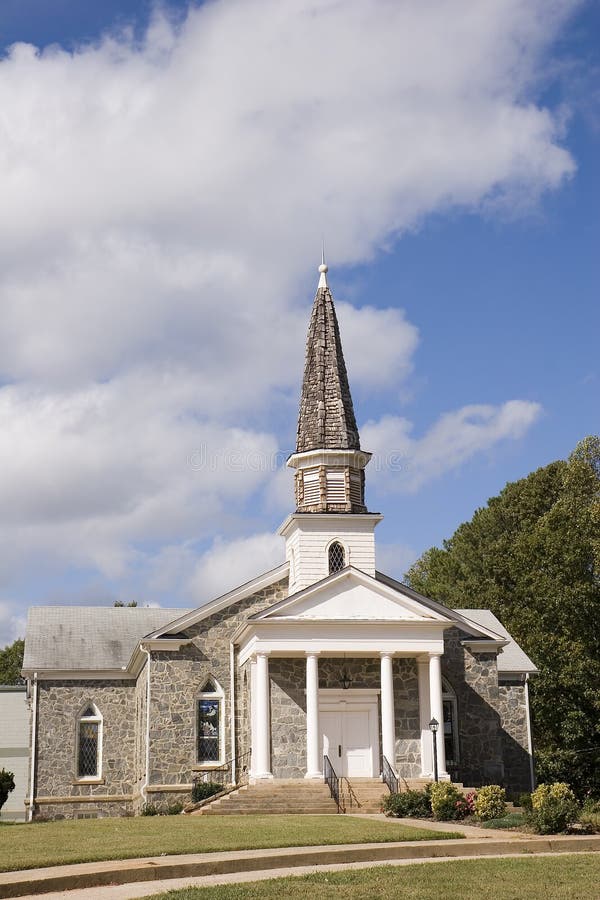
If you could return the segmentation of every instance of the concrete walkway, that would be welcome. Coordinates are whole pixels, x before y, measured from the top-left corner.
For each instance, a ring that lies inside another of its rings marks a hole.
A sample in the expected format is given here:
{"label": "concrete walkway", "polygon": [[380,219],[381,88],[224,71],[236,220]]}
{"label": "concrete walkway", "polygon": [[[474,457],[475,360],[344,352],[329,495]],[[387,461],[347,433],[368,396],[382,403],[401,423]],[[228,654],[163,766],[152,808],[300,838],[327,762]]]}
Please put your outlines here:
{"label": "concrete walkway", "polygon": [[[360,862],[335,865],[307,866],[191,878],[182,878],[152,882],[136,883],[48,893],[41,895],[26,895],[20,900],[136,900],[179,889],[194,887],[208,887],[236,883],[248,883],[284,877],[370,868],[371,864]],[[472,855],[455,857],[426,857],[422,859],[382,860],[375,865],[404,866],[420,865],[426,863],[443,863],[473,859]],[[523,853],[504,853],[485,856],[489,859],[506,858],[523,858]],[[578,855],[589,855],[590,851],[577,850]],[[535,855],[552,856],[550,851]]]}
{"label": "concrete walkway", "polygon": [[[417,861],[546,853],[600,852],[600,835],[543,837],[503,832],[488,838],[487,831],[485,838],[283,848],[166,856],[118,861],[95,862],[0,874],[0,898],[16,897],[49,896],[74,898],[73,889],[86,900],[96,900],[101,897],[112,898],[142,897],[175,887],[188,885],[197,879],[228,877],[232,880],[255,880],[259,878],[308,871],[324,871],[324,866],[338,867],[353,864],[358,867],[366,867],[376,864],[399,864]],[[106,893],[114,885],[123,886],[124,893]]]}

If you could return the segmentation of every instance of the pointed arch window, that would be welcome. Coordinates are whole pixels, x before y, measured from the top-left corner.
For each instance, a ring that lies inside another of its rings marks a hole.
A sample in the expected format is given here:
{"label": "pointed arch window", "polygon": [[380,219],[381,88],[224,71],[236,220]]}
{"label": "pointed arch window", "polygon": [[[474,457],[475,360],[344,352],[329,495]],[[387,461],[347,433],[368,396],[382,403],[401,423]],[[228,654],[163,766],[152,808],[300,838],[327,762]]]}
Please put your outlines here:
{"label": "pointed arch window", "polygon": [[103,723],[102,715],[94,703],[87,702],[78,716],[77,729],[77,778],[84,780],[96,780],[101,778],[102,727]]}
{"label": "pointed arch window", "polygon": [[197,703],[197,761],[199,765],[212,766],[221,765],[224,761],[224,718],[223,711],[224,695],[220,686],[211,676],[204,684],[198,696]]}
{"label": "pointed arch window", "polygon": [[346,564],[344,548],[340,542],[335,541],[328,547],[328,559],[329,573],[332,574],[344,568]]}

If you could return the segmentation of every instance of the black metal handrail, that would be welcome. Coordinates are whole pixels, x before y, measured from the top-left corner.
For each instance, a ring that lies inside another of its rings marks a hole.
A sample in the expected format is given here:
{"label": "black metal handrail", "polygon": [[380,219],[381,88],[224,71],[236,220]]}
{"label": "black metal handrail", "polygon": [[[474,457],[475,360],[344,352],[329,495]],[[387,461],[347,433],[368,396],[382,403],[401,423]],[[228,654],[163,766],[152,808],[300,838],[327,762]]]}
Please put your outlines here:
{"label": "black metal handrail", "polygon": [[383,756],[383,763],[382,774],[384,783],[388,786],[390,793],[394,794],[398,793],[398,779],[391,765],[385,756]]}
{"label": "black metal handrail", "polygon": [[205,769],[201,773],[197,773],[193,779],[194,783],[198,781],[208,781],[225,786],[234,784],[233,771],[235,767],[235,785],[247,783],[249,775],[249,767],[251,751],[249,750],[244,753],[236,757],[230,759],[221,765],[217,765],[214,769]]}
{"label": "black metal handrail", "polygon": [[324,780],[329,788],[331,796],[335,801],[337,806],[337,812],[340,813],[340,781],[336,773],[328,756],[324,755],[324,765],[323,769],[324,773]]}

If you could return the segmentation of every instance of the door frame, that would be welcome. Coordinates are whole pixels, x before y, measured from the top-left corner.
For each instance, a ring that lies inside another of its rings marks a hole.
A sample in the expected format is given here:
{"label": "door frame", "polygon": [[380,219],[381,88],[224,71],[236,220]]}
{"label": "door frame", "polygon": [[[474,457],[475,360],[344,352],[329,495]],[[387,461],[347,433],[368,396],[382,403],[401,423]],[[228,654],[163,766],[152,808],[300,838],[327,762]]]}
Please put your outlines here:
{"label": "door frame", "polygon": [[[333,689],[319,689],[319,712],[343,712],[356,707],[366,709],[369,713],[369,722],[371,754],[372,777],[378,778],[380,774],[380,726],[379,699],[380,689],[365,688]],[[321,748],[323,745],[323,731],[320,726],[320,736]]]}

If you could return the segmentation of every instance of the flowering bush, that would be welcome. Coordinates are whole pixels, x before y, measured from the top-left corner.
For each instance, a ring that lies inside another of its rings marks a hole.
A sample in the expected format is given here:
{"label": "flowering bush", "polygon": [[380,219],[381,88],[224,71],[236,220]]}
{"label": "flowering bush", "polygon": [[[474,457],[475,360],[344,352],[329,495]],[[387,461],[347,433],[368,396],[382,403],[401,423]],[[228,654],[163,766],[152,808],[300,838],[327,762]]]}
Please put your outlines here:
{"label": "flowering bush", "polygon": [[505,790],[497,785],[488,785],[479,789],[474,804],[474,815],[481,821],[488,821],[500,818],[506,814]]}
{"label": "flowering bush", "polygon": [[438,782],[432,784],[429,790],[431,801],[431,806],[434,820],[455,820],[465,817],[464,808],[465,798],[461,791],[449,782]]}
{"label": "flowering bush", "polygon": [[527,818],[537,832],[541,834],[555,834],[566,830],[567,826],[577,820],[579,816],[579,807],[574,794],[567,783],[556,782],[552,784],[541,784],[531,795],[532,808]]}
{"label": "flowering bush", "polygon": [[462,819],[474,814],[475,808],[475,803],[477,796],[477,792],[470,792],[456,802],[457,818]]}

